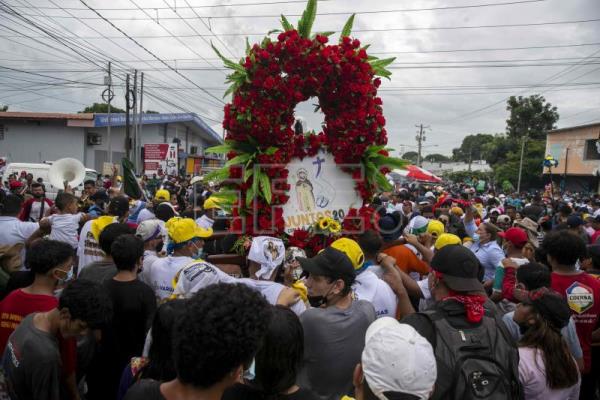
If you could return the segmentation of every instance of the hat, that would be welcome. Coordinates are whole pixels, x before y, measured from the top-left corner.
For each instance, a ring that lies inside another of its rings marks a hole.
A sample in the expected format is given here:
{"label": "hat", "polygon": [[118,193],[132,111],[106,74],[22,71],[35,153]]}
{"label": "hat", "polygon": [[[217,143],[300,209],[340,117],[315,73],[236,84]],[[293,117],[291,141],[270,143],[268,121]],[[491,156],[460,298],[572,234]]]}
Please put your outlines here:
{"label": "hat", "polygon": [[116,196],[111,199],[108,207],[108,211],[111,215],[120,216],[124,216],[128,212],[130,208],[129,201],[125,196]]}
{"label": "hat", "polygon": [[549,288],[541,287],[541,288],[529,291],[527,296],[523,301],[524,304],[530,305],[553,327],[558,330],[562,329],[568,324],[571,312],[569,307],[565,299],[560,294]]}
{"label": "hat", "polygon": [[23,183],[22,182],[17,180],[14,180],[10,182],[9,187],[11,190],[16,189],[23,187]]}
{"label": "hat", "polygon": [[438,237],[443,234],[445,230],[445,226],[444,225],[441,221],[437,220],[430,220],[427,226],[427,232],[431,234],[432,234],[432,236]]}
{"label": "hat", "polygon": [[433,390],[437,375],[437,365],[433,349],[429,341],[419,334],[412,326],[400,323],[392,317],[383,317],[374,321],[367,329],[365,340],[365,345],[361,358],[361,362],[364,375],[370,389],[377,398],[383,400],[390,398],[389,393],[409,394],[423,400],[428,399]]}
{"label": "hat", "polygon": [[572,215],[567,218],[567,226],[570,228],[576,228],[582,225],[584,225],[584,221],[583,220],[580,216],[576,215]]}
{"label": "hat", "polygon": [[363,265],[364,261],[364,254],[361,248],[357,242],[351,239],[347,238],[341,238],[331,243],[330,246],[346,254],[352,263],[354,269],[356,270],[360,269]]}
{"label": "hat", "polygon": [[490,214],[493,213],[502,214],[500,210],[501,209],[496,208],[492,208],[489,212]]}
{"label": "hat", "polygon": [[401,232],[402,225],[399,219],[395,218],[393,214],[387,214],[379,219],[378,223],[379,229],[382,238],[385,242],[396,240],[400,236]]}
{"label": "hat", "polygon": [[528,236],[526,232],[522,229],[518,227],[512,227],[504,232],[498,232],[498,236],[505,239],[510,242],[518,248],[522,248],[528,241]]}
{"label": "hat", "polygon": [[497,223],[508,224],[512,223],[511,222],[511,218],[507,215],[499,215],[497,218]]}
{"label": "hat", "polygon": [[186,242],[196,238],[200,239],[212,236],[212,229],[203,229],[198,226],[192,218],[186,218],[175,217],[167,220],[166,226],[169,236],[174,243],[178,244]]}
{"label": "hat", "polygon": [[431,267],[436,271],[443,274],[443,282],[451,289],[459,292],[480,291],[484,290],[479,278],[479,273],[481,266],[477,258],[472,251],[463,246],[455,245],[448,245],[435,253],[431,262]]}
{"label": "hat", "polygon": [[434,198],[434,199],[436,198],[434,194],[430,191],[429,191],[425,193],[424,197],[427,198]]}
{"label": "hat", "polygon": [[437,239],[435,242],[434,246],[436,250],[439,250],[448,245],[460,244],[462,243],[460,237],[454,234],[446,233],[442,233]]}
{"label": "hat", "polygon": [[214,265],[207,262],[198,260],[194,261],[183,268],[176,274],[173,280],[173,289],[174,287],[173,297],[184,298],[190,298],[200,290],[217,283],[237,283],[237,279],[227,274]]}
{"label": "hat", "polygon": [[406,228],[406,231],[411,234],[418,235],[425,233],[427,231],[427,227],[429,223],[428,219],[422,216],[415,216],[413,219],[412,218]]}
{"label": "hat", "polygon": [[527,217],[524,218],[520,220],[516,221],[515,222],[514,226],[518,226],[528,231],[533,232],[537,234],[538,228],[538,223]]}
{"label": "hat", "polygon": [[459,217],[463,215],[464,213],[464,212],[461,207],[455,206],[457,207],[452,207],[450,211],[451,211],[452,214]]}
{"label": "hat", "polygon": [[156,200],[166,201],[170,201],[170,193],[168,190],[164,189],[161,189],[156,191],[154,198]]}
{"label": "hat", "polygon": [[158,238],[161,233],[161,227],[160,223],[158,219],[148,219],[150,220],[145,220],[141,222],[138,226],[136,230],[136,236],[140,237],[144,242],[154,239]]}
{"label": "hat", "polygon": [[256,262],[262,267],[256,273],[257,278],[269,279],[274,271],[283,261],[285,254],[285,248],[282,239],[266,236],[259,236],[253,238],[247,259]]}
{"label": "hat", "polygon": [[218,203],[213,197],[208,197],[210,198],[206,199],[203,205],[203,207],[205,210],[212,209],[219,209],[221,208]]}
{"label": "hat", "polygon": [[332,247],[327,247],[313,258],[306,258],[298,257],[297,259],[305,272],[316,275],[339,279],[342,278],[354,278],[356,274],[352,263],[349,257],[343,252]]}
{"label": "hat", "polygon": [[504,194],[500,194],[498,197],[501,199],[505,199],[506,197],[506,195]]}

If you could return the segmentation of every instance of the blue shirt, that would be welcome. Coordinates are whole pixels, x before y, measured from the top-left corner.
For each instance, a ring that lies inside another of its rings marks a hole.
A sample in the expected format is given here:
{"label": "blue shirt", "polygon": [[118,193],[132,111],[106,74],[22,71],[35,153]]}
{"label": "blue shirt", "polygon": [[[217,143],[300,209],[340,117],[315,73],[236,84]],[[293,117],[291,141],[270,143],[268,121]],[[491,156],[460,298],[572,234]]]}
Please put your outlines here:
{"label": "blue shirt", "polygon": [[[484,281],[490,280],[494,280],[496,268],[505,257],[505,255],[502,249],[495,241],[493,241],[483,244],[474,241],[469,249],[474,253],[484,268]],[[473,235],[477,229],[476,223],[472,219],[470,223],[464,223],[465,229],[468,236],[473,237]]]}

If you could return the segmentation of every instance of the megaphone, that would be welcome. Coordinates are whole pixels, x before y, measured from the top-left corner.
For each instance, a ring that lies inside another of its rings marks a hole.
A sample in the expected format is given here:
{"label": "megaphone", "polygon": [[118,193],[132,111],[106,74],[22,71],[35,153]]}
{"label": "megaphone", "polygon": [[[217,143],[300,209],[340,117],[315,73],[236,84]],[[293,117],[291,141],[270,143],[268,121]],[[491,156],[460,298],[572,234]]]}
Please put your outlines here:
{"label": "megaphone", "polygon": [[80,185],[83,181],[85,177],[85,167],[79,160],[72,158],[62,158],[53,163],[48,172],[48,178],[52,186],[63,189],[65,180],[70,187],[74,188]]}

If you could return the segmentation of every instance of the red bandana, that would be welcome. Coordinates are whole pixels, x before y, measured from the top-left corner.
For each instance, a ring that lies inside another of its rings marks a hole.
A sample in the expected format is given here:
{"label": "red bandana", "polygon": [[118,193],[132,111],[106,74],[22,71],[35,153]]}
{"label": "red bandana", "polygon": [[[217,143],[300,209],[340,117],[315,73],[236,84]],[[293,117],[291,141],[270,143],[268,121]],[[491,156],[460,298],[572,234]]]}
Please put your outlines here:
{"label": "red bandana", "polygon": [[454,300],[459,302],[463,304],[465,308],[466,312],[467,320],[472,323],[480,322],[484,315],[484,309],[483,305],[487,299],[487,297],[482,295],[461,295],[456,292],[450,291],[450,295],[444,298],[443,300]]}

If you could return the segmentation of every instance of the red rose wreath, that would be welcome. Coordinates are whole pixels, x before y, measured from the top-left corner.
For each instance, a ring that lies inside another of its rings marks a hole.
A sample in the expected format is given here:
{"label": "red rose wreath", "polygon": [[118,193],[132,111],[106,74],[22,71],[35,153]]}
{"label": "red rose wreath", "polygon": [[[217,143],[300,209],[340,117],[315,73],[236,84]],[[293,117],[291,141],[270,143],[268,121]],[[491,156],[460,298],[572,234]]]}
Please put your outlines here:
{"label": "red rose wreath", "polygon": [[[402,167],[405,162],[390,157],[385,147],[387,140],[381,98],[377,97],[377,89],[381,83],[379,76],[388,77],[392,74],[384,68],[395,58],[381,60],[367,54],[367,46],[361,47],[359,40],[349,38],[354,16],[350,17],[343,30],[338,44],[328,44],[330,32],[311,35],[310,31],[316,15],[316,0],[310,0],[296,30],[282,15],[283,32],[279,33],[276,41],[266,36],[261,44],[247,45],[246,57],[238,63],[228,60],[215,50],[226,66],[234,71],[227,77],[231,85],[224,95],[232,94],[232,101],[225,106],[223,126],[227,133],[224,145],[209,148],[207,152],[227,154],[228,162],[212,178],[226,180],[228,186],[241,201],[232,206],[232,230],[249,234],[283,234],[284,224],[281,206],[288,202],[287,165],[293,157],[314,156],[321,148],[330,152],[356,182],[356,189],[364,202],[368,202],[375,190],[390,188],[385,176],[390,167]],[[295,134],[293,127],[295,106],[313,96],[319,98],[319,106],[325,116],[323,129],[320,133]],[[368,228],[373,222],[373,213],[364,206],[361,210],[351,209],[342,226],[345,232]],[[305,233],[298,232],[291,237],[291,242],[301,242]]]}

